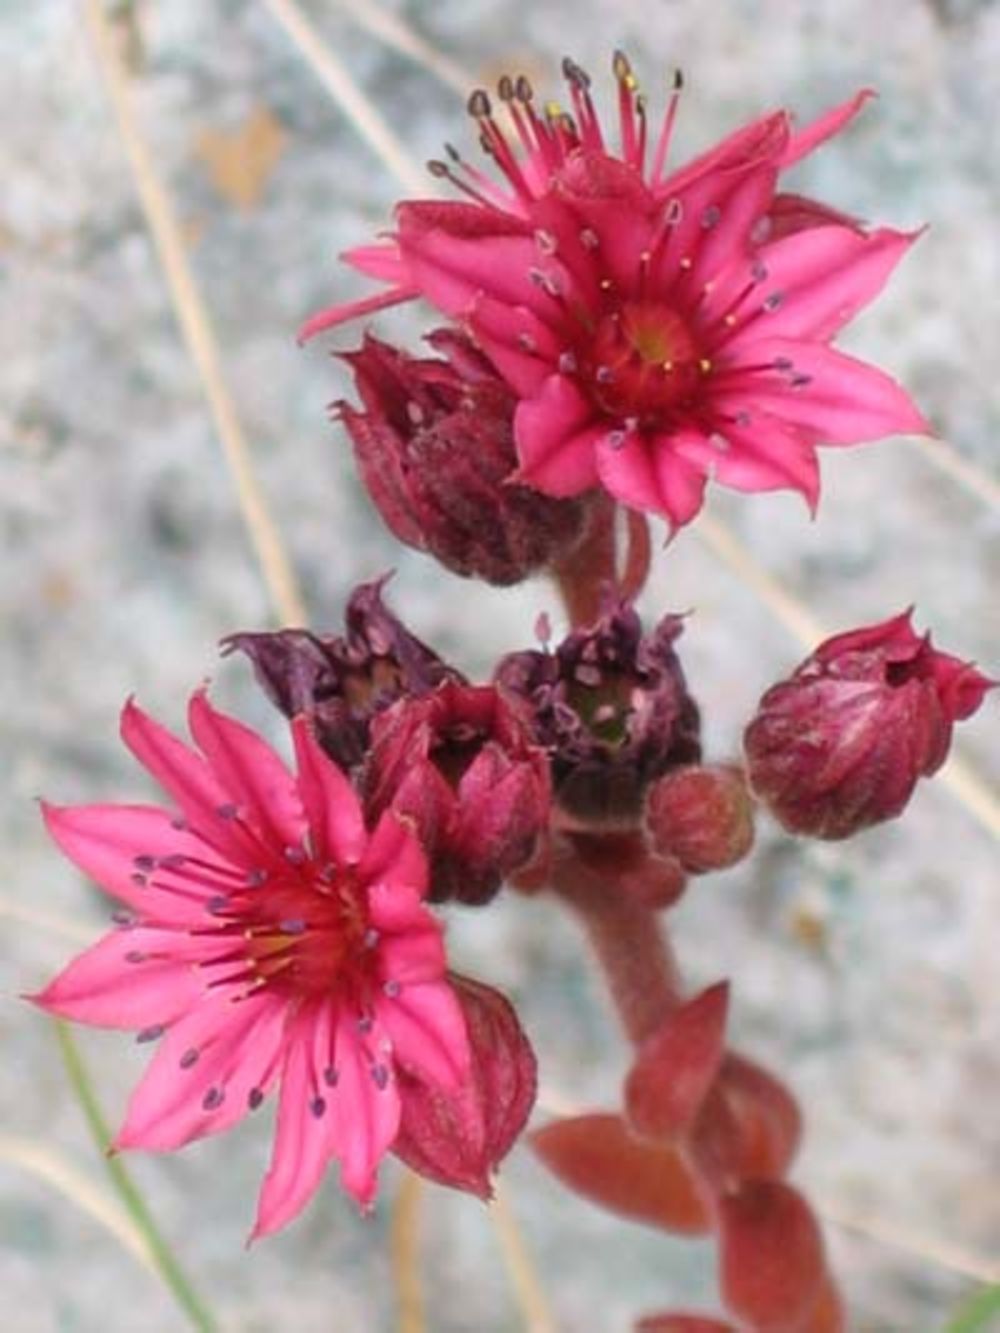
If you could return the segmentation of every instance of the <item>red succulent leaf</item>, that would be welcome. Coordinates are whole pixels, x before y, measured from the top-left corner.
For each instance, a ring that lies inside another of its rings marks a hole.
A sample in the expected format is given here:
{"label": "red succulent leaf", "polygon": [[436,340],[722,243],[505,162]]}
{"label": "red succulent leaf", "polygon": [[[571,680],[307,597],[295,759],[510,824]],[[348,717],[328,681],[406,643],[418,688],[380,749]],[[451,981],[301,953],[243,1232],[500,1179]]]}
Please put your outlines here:
{"label": "red succulent leaf", "polygon": [[744,1181],[737,1190],[719,1200],[720,1286],[727,1309],[761,1333],[800,1333],[804,1322],[818,1307],[826,1278],[823,1241],[814,1215],[803,1197],[785,1182],[769,1181]]}
{"label": "red succulent leaf", "polygon": [[625,1081],[625,1106],[631,1128],[643,1137],[653,1139],[671,1139],[686,1130],[698,1113],[718,1072],[722,1059],[729,990],[728,983],[723,982],[709,988],[673,1012],[657,1032],[644,1043]]}
{"label": "red succulent leaf", "polygon": [[675,1313],[670,1312],[644,1316],[635,1324],[635,1333],[738,1333],[734,1325],[711,1317],[681,1312]]}
{"label": "red succulent leaf", "polygon": [[791,1093],[774,1077],[744,1057],[729,1053],[725,1058],[718,1080],[707,1096],[693,1131],[692,1148],[697,1161],[706,1174],[721,1185],[749,1178],[780,1178],[786,1173],[796,1153],[801,1136],[801,1113]]}
{"label": "red succulent leaf", "polygon": [[400,1071],[400,1082],[406,1086],[405,1108],[393,1152],[413,1169],[425,1177],[488,1199],[492,1194],[490,1176],[517,1139],[533,1106],[537,1088],[536,1059],[512,1006],[499,991],[454,974],[450,979],[466,1020],[471,1057],[470,1071],[458,1089],[446,1092],[422,1080],[405,1068]]}
{"label": "red succulent leaf", "polygon": [[620,1114],[595,1112],[560,1120],[532,1132],[528,1142],[547,1168],[567,1187],[601,1207],[634,1221],[677,1233],[691,1235],[708,1234],[712,1229],[712,1220],[695,1173],[674,1146],[644,1142],[632,1136]]}

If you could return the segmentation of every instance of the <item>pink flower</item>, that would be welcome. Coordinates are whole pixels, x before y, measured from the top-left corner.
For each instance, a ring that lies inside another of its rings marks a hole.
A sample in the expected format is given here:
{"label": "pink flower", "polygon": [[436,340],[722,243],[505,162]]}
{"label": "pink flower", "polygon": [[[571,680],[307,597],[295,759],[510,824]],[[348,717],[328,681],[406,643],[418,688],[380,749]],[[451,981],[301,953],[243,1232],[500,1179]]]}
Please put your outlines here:
{"label": "pink flower", "polygon": [[564,65],[573,111],[537,110],[528,81],[502,79],[498,89],[514,127],[513,145],[495,120],[485,91],[474,92],[469,104],[484,148],[507,180],[504,188],[461,160],[434,166],[467,196],[467,201],[414,201],[400,204],[393,240],[350,251],[346,262],[389,286],[375,297],[322,311],[305,326],[304,336],[419,295],[463,326],[519,398],[514,424],[520,480],[552,496],[572,496],[599,485],[627,506],[661,513],[676,527],[696,516],[709,477],[740,490],[796,489],[815,507],[820,492],[816,445],[857,443],[897,432],[925,432],[926,422],[900,387],[884,373],[830,347],[842,327],[878,293],[916,236],[886,228],[870,230],[829,207],[777,189],[781,174],[849,123],[870,94],[864,92],[794,134],[786,111],[765,115],[670,175],[664,171],[678,98],[677,86],[654,143],[629,62],[616,55],[621,148],[609,148],[590,95],[588,76],[569,60]]}
{"label": "pink flower", "polygon": [[150,805],[45,806],[46,823],[59,847],[135,916],[78,957],[34,1001],[52,1013],[94,1025],[137,1030],[139,1041],[163,1039],[133,1096],[114,1146],[166,1151],[232,1126],[280,1086],[274,1154],[261,1191],[254,1236],[275,1232],[304,1208],[332,1159],[339,1161],[342,1185],[364,1206],[373,1199],[378,1164],[397,1138],[410,1086],[428,1085],[442,1096],[459,1094],[470,1072],[470,1050],[462,1006],[447,978],[440,927],[424,904],[426,860],[413,834],[387,813],[369,835],[350,782],[320,749],[305,718],[292,723],[298,776],[250,729],[213,709],[201,691],[191,700],[189,722],[200,755],[129,703],[122,714],[122,739],[172,798],[174,811]]}
{"label": "pink flower", "polygon": [[837,840],[902,813],[920,777],[932,775],[946,760],[955,722],[972,716],[994,684],[971,664],[933,648],[929,634],[916,635],[909,610],[886,621],[829,638],[784,681],[772,687],[763,697],[743,739],[751,786],[788,831]]}

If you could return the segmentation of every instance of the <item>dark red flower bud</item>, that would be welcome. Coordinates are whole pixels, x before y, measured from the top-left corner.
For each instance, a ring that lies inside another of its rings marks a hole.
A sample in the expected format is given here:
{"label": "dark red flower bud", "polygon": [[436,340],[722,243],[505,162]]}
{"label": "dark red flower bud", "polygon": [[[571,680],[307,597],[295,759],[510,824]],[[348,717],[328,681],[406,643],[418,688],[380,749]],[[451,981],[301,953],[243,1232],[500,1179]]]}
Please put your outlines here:
{"label": "dark red flower bud", "polygon": [[508,480],[517,467],[513,433],[514,395],[481,355],[461,335],[443,332],[430,338],[450,359],[415,359],[368,335],[360,351],[343,355],[353,370],[364,410],[340,402],[336,409],[352,440],[361,477],[383,520],[400,541],[429,553],[455,573],[505,585],[518,582],[572,545],[582,531],[583,507],[578,500],[555,499]]}
{"label": "dark red flower bud", "polygon": [[392,1151],[414,1170],[432,1180],[488,1198],[492,1195],[490,1178],[523,1129],[533,1106],[538,1085],[535,1056],[511,1005],[497,990],[453,974],[451,981],[466,1018],[471,1057],[470,1071],[457,1094],[444,1094],[439,1087],[422,1081],[403,1067],[398,1075],[401,1086],[402,1122]]}
{"label": "dark red flower bud", "polygon": [[250,657],[258,681],[273,703],[288,717],[304,714],[312,720],[319,743],[340,766],[348,770],[360,762],[367,749],[371,717],[399,698],[427,693],[444,680],[464,679],[416,637],[386,608],[380,595],[385,579],[359,586],[347,600],[345,636],[319,636],[303,629],[229,635],[223,642],[224,653],[239,649]]}
{"label": "dark red flower bud", "polygon": [[695,1172],[675,1145],[642,1141],[631,1134],[623,1118],[618,1114],[594,1112],[553,1122],[529,1134],[529,1144],[547,1168],[570,1189],[599,1206],[632,1220],[680,1234],[701,1235],[712,1231],[713,1222],[706,1198]]}
{"label": "dark red flower bud", "polygon": [[828,639],[798,667],[790,679],[769,689],[744,737],[751,786],[789,831],[835,840],[902,813],[919,778],[934,773],[947,757],[954,722],[971,716],[994,684],[969,664],[933,648],[929,634],[919,637],[912,628],[910,611],[883,622]]}
{"label": "dark red flower bud", "polygon": [[614,825],[634,822],[640,810],[642,794],[652,780],[676,765],[696,762],[700,756],[698,708],[690,696],[673,644],[683,629],[680,616],[666,615],[650,634],[644,635],[638,614],[629,602],[614,600],[594,626],[572,631],[554,652],[528,651],[508,655],[499,665],[495,678],[503,688],[519,698],[530,712],[538,740],[550,751],[556,798],[568,813],[587,824]]}
{"label": "dark red flower bud", "polygon": [[431,694],[400,701],[372,721],[372,744],[362,782],[371,819],[390,807],[415,823],[430,863],[430,900],[456,899],[469,904],[483,904],[497,892],[505,876],[529,862],[548,823],[550,808],[548,763],[518,711],[495,688],[446,682]]}
{"label": "dark red flower bud", "polygon": [[646,794],[645,811],[646,826],[653,844],[661,854],[674,856],[689,873],[700,874],[722,869],[736,863],[749,853],[754,839],[753,804],[741,771],[732,766],[704,766],[692,765],[669,772],[652,785]]}

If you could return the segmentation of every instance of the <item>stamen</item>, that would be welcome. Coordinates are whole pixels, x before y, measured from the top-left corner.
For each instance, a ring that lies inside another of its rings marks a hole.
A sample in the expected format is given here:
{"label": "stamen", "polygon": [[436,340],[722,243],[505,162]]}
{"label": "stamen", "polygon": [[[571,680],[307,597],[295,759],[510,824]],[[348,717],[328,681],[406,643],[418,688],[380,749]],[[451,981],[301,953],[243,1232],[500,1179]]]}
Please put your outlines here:
{"label": "stamen", "polygon": [[224,1102],[224,1089],[215,1085],[207,1090],[202,1100],[202,1108],[206,1111],[214,1111]]}
{"label": "stamen", "polygon": [[298,936],[304,934],[307,929],[307,925],[305,921],[299,918],[283,919],[279,924],[279,929],[283,934],[291,936]]}
{"label": "stamen", "polygon": [[781,305],[784,299],[784,294],[780,291],[774,291],[765,298],[762,304],[762,309],[766,312],[772,312],[778,309]]}
{"label": "stamen", "polygon": [[165,1033],[165,1025],[161,1024],[155,1024],[140,1030],[136,1035],[135,1039],[138,1044],[143,1044],[157,1040]]}
{"label": "stamen", "polygon": [[258,888],[268,881],[269,875],[269,871],[263,867],[250,870],[245,877],[245,883],[248,888]]}
{"label": "stamen", "polygon": [[668,154],[681,93],[683,86],[683,72],[678,68],[674,73],[672,89],[654,155],[649,180],[650,187],[655,189],[660,182]]}
{"label": "stamen", "polygon": [[178,1062],[180,1068],[184,1070],[192,1068],[197,1062],[200,1056],[200,1049],[192,1047],[187,1049],[181,1056]]}
{"label": "stamen", "polygon": [[131,964],[140,964],[144,962],[148,959],[149,955],[144,952],[137,950],[130,950],[124,956],[124,961]]}
{"label": "stamen", "polygon": [[153,870],[156,865],[156,858],[147,854],[144,854],[134,857],[133,864],[136,870],[147,873]]}
{"label": "stamen", "polygon": [[314,1118],[319,1119],[325,1114],[327,1107],[327,1103],[323,1097],[317,1095],[310,1100],[309,1107],[310,1111]]}
{"label": "stamen", "polygon": [[372,1066],[371,1075],[373,1081],[377,1089],[381,1091],[387,1087],[389,1080],[389,1070],[385,1065],[378,1063]]}
{"label": "stamen", "polygon": [[301,865],[306,861],[306,853],[302,847],[289,845],[285,847],[284,852],[285,859],[291,864],[296,866]]}
{"label": "stamen", "polygon": [[323,1080],[326,1085],[331,1088],[336,1087],[339,1081],[339,1074],[337,1070],[334,1066],[327,1066],[323,1071]]}
{"label": "stamen", "polygon": [[251,1111],[258,1109],[263,1102],[265,1097],[263,1090],[258,1087],[254,1087],[249,1090],[247,1098],[248,1106]]}
{"label": "stamen", "polygon": [[387,998],[397,998],[400,994],[402,989],[401,982],[391,979],[385,982],[383,986],[383,991]]}

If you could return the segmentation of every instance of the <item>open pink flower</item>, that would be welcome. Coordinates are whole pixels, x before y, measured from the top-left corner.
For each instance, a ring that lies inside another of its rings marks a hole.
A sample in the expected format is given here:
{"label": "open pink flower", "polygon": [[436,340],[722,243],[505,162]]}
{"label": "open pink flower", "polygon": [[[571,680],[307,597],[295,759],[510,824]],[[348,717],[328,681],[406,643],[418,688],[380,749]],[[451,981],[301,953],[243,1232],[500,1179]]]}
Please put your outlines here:
{"label": "open pink flower", "polygon": [[150,805],[45,806],[47,827],[63,851],[130,911],[130,919],[72,962],[35,1000],[52,1013],[95,1025],[138,1030],[139,1041],[163,1039],[131,1101],[115,1146],[165,1151],[231,1127],[280,1085],[275,1145],[260,1200],[254,1236],[276,1231],[298,1213],[315,1191],[331,1159],[339,1161],[343,1186],[364,1206],[374,1197],[377,1166],[398,1135],[408,1087],[429,1085],[443,1095],[458,1093],[468,1075],[470,1051],[463,1009],[447,978],[441,929],[423,902],[427,873],[424,855],[413,835],[388,813],[369,835],[349,780],[321,751],[305,718],[293,721],[297,777],[253,731],[217,711],[200,691],[191,700],[189,722],[199,755],[130,703],[122,715],[122,738],[174,802],[174,811]]}
{"label": "open pink flower", "polygon": [[599,485],[628,506],[663,514],[677,527],[698,513],[708,477],[745,491],[793,488],[814,508],[819,495],[817,444],[851,444],[897,432],[925,432],[926,423],[902,389],[887,375],[829,346],[841,328],[875,297],[916,236],[886,228],[870,230],[827,206],[777,189],[781,174],[846,125],[870,95],[864,92],[794,134],[786,111],[764,116],[670,175],[664,172],[678,98],[677,88],[654,143],[629,63],[619,54],[614,63],[619,95],[620,149],[610,150],[591,99],[588,76],[569,60],[563,64],[574,111],[537,110],[528,81],[502,78],[498,90],[515,131],[513,145],[495,119],[486,92],[474,92],[469,104],[484,148],[506,178],[506,189],[460,159],[431,166],[461,189],[469,200],[402,202],[393,239],[348,252],[346,262],[389,287],[373,297],[322,311],[305,325],[304,336],[419,295],[462,325],[520,399],[513,427],[520,466],[516,479],[553,496],[575,495]]}

